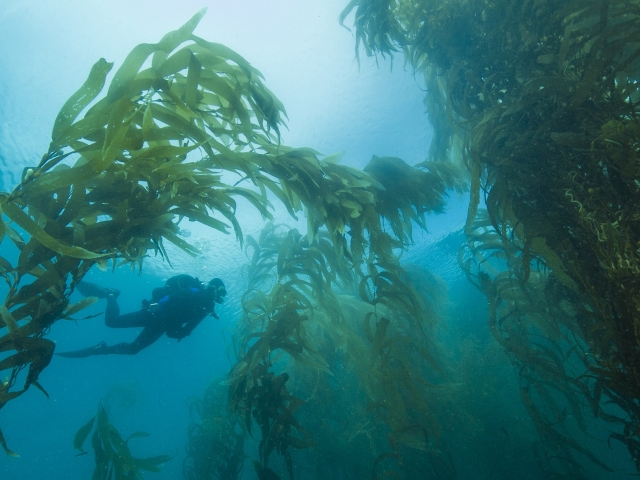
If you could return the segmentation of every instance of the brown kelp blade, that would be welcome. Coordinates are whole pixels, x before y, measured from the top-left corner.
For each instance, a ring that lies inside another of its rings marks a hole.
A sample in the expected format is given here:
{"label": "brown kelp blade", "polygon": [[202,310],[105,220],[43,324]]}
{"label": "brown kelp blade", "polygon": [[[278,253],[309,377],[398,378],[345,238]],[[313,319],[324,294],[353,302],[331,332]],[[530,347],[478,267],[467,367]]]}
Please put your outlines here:
{"label": "brown kelp blade", "polygon": [[0,430],[0,444],[3,448],[6,454],[13,457],[19,458],[21,456],[16,453],[10,450],[7,445],[1,429]]}
{"label": "brown kelp blade", "polygon": [[83,452],[83,445],[90,432],[93,427],[96,417],[94,416],[84,425],[76,432],[74,439],[74,448]]}

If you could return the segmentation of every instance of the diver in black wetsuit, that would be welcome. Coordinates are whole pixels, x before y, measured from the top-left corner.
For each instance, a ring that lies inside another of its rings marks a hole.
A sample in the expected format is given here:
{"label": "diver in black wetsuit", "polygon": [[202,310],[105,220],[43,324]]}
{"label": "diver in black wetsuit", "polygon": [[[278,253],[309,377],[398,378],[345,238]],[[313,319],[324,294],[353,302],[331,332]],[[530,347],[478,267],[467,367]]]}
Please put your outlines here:
{"label": "diver in black wetsuit", "polygon": [[96,296],[107,300],[105,315],[105,326],[112,328],[128,328],[143,327],[142,331],[133,342],[108,346],[104,341],[93,347],[74,351],[58,353],[57,355],[72,358],[81,358],[94,355],[115,354],[124,354],[133,355],[155,342],[164,334],[179,341],[190,334],[197,325],[209,314],[217,318],[214,308],[216,303],[222,303],[226,294],[224,283],[218,278],[212,279],[206,286],[196,278],[186,275],[179,275],[169,279],[164,287],[153,289],[151,302],[143,300],[142,310],[121,315],[117,300],[120,290],[104,288],[88,282],[80,282],[76,287],[85,296]]}

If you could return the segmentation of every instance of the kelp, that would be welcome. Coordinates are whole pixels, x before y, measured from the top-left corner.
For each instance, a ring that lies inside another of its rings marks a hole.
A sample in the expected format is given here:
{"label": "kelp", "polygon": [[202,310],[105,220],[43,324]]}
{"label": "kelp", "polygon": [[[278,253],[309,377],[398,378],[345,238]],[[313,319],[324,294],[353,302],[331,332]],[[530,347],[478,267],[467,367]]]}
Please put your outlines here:
{"label": "kelp", "polygon": [[[253,461],[258,478],[280,478],[269,466],[269,458],[274,449],[285,458],[289,479],[294,477],[293,462],[289,448],[307,448],[313,445],[311,437],[293,415],[303,404],[302,400],[290,394],[286,385],[290,375],[286,371],[276,374],[272,370],[277,357],[286,354],[300,362],[326,371],[326,364],[313,345],[309,343],[307,326],[314,310],[311,302],[325,291],[328,296],[327,305],[331,305],[334,294],[331,290],[332,280],[341,273],[348,277],[352,273],[344,269],[345,259],[340,259],[326,239],[319,239],[317,245],[311,245],[295,230],[284,229],[283,234],[278,234],[281,228],[269,224],[261,234],[259,241],[249,238],[248,249],[251,253],[251,262],[247,270],[249,275],[248,289],[242,298],[243,318],[236,342],[236,354],[239,360],[230,373],[229,402],[231,410],[244,417],[246,429],[252,436],[254,422],[258,425],[260,432],[259,461]],[[266,285],[271,289],[265,293],[260,289]]]}
{"label": "kelp", "polygon": [[[388,431],[376,433],[378,446],[368,468],[375,468],[377,464],[392,457],[402,464],[403,448],[424,450],[434,463],[448,465],[444,478],[453,478],[451,460],[446,457],[446,447],[438,440],[440,425],[431,411],[429,383],[415,372],[422,371],[435,382],[442,382],[443,372],[432,339],[437,309],[426,291],[421,294],[416,291],[408,273],[402,268],[382,272],[373,280],[367,269],[358,272],[349,258],[337,254],[331,244],[329,232],[321,232],[313,243],[294,229],[269,224],[265,227],[258,240],[248,237],[247,252],[250,262],[246,270],[249,288],[242,298],[243,314],[234,343],[239,361],[229,374],[229,401],[232,410],[245,417],[246,429],[251,433],[255,422],[259,428],[259,461],[254,462],[259,476],[272,479],[276,474],[269,463],[269,455],[275,450],[283,455],[290,479],[294,476],[289,448],[299,449],[308,448],[324,451],[327,447],[313,440],[318,430],[309,430],[298,416],[323,431],[314,418],[325,418],[313,409],[326,407],[307,404],[318,392],[318,385],[304,401],[287,387],[290,379],[297,391],[305,379],[312,375],[332,393],[337,372],[347,370],[355,373],[356,391],[361,391],[360,408],[370,420]],[[384,451],[385,442],[392,452]],[[343,404],[339,396],[332,400]]]}
{"label": "kelp", "polygon": [[[341,16],[341,22],[355,9],[356,45],[363,44],[368,54],[402,52],[406,60],[424,80],[428,90],[425,101],[435,131],[430,155],[433,161],[462,154],[472,175],[471,203],[467,225],[474,243],[478,233],[471,231],[483,191],[491,227],[503,237],[504,253],[511,241],[520,249],[521,258],[509,263],[514,280],[525,290],[536,264],[552,269],[555,280],[580,300],[577,307],[587,313],[574,318],[575,349],[585,350],[591,359],[587,374],[579,379],[584,389],[582,396],[598,413],[608,400],[625,410],[625,439],[632,453],[639,438],[637,402],[640,397],[638,343],[638,277],[636,269],[640,256],[637,214],[640,197],[638,163],[638,95],[640,4],[636,1],[571,1],[549,0],[516,2],[475,0],[440,1],[426,0],[352,0]],[[548,318],[546,335],[557,329],[557,319]],[[561,390],[566,382],[558,371],[553,380]],[[496,305],[489,300],[491,317]],[[456,140],[460,146],[459,153],[453,150]],[[529,410],[535,423],[537,414]]]}
{"label": "kelp", "polygon": [[241,478],[245,459],[244,447],[246,432],[242,424],[241,418],[228,410],[227,399],[227,387],[221,384],[221,381],[213,381],[206,389],[202,398],[194,398],[189,400],[188,405],[191,422],[188,429],[188,440],[183,467],[184,477],[188,480],[232,480]]}
{"label": "kelp", "polygon": [[[154,44],[141,44],[134,48],[106,86],[112,65],[102,58],[94,65],[86,81],[63,106],[53,125],[51,146],[36,166],[25,169],[21,183],[10,193],[0,193],[0,239],[18,251],[17,261],[0,258],[0,274],[9,286],[2,313],[0,351],[9,353],[0,362],[0,370],[11,370],[9,381],[0,388],[0,408],[33,385],[44,391],[37,378],[50,362],[55,345],[44,337],[54,321],[74,315],[89,303],[68,304],[76,285],[90,269],[126,266],[141,270],[144,258],[152,252],[168,262],[165,240],[193,256],[199,251],[178,235],[181,220],[196,221],[213,229],[218,234],[233,232],[240,246],[245,241],[236,214],[238,196],[268,220],[272,216],[270,198],[275,198],[296,218],[301,212],[308,218],[307,249],[314,257],[298,265],[297,254],[279,264],[280,276],[288,275],[289,283],[279,285],[272,311],[304,321],[303,308],[308,308],[307,291],[333,280],[336,258],[348,260],[341,268],[360,281],[360,291],[368,303],[396,308],[421,318],[419,298],[404,280],[396,252],[411,242],[411,217],[424,226],[423,214],[441,210],[444,190],[459,181],[451,168],[411,167],[396,159],[374,159],[370,173],[339,164],[337,156],[323,158],[310,148],[293,148],[280,144],[280,130],[287,115],[282,104],[264,85],[261,74],[241,56],[219,43],[213,43],[192,34],[205,10]],[[264,352],[275,346],[318,365],[323,364],[305,347],[303,330],[274,328],[257,340],[245,372],[267,382],[269,363],[263,363]],[[391,166],[404,172],[403,193],[384,175]],[[19,372],[29,366],[22,388],[17,386]],[[312,264],[321,268],[313,277],[303,277]],[[395,226],[389,234],[387,224]]]}
{"label": "kelp", "polygon": [[[51,146],[38,165],[26,171],[22,181],[11,194],[1,194],[3,242],[12,243],[19,253],[16,264],[2,258],[0,273],[10,288],[3,307],[1,325],[10,331],[0,338],[0,351],[17,351],[0,362],[0,370],[12,369],[11,377],[0,393],[0,407],[26,391],[31,384],[41,388],[37,378],[50,361],[55,345],[43,337],[53,322],[78,311],[68,300],[75,286],[93,265],[129,263],[140,268],[149,249],[165,258],[164,239],[192,254],[197,251],[178,236],[178,222],[185,217],[226,233],[228,226],[213,213],[226,217],[241,241],[241,230],[235,218],[235,196],[244,196],[267,216],[266,204],[255,191],[220,182],[221,165],[233,172],[249,167],[237,151],[251,142],[266,142],[272,139],[283,111],[261,82],[259,73],[238,55],[223,46],[207,42],[191,34],[204,11],[199,12],[192,20],[154,45],[146,44],[136,47],[116,73],[105,97],[97,100],[111,66],[103,60],[97,62],[85,83],[63,107],[54,124]],[[20,371],[30,366],[22,388],[13,392]],[[152,67],[139,71],[146,59],[151,59]],[[201,151],[206,157],[189,158]]]}
{"label": "kelp", "polygon": [[148,437],[149,433],[138,431],[133,433],[125,440],[117,430],[109,421],[105,410],[100,404],[97,414],[93,417],[78,430],[74,438],[74,448],[80,451],[79,456],[87,453],[84,449],[84,444],[93,429],[91,443],[94,453],[96,466],[92,478],[96,480],[135,480],[144,478],[140,471],[161,472],[160,466],[173,458],[167,455],[161,455],[145,458],[137,458],[132,456],[129,447],[129,441],[135,438]]}
{"label": "kelp", "polygon": [[546,476],[571,475],[577,477],[585,476],[586,472],[576,456],[583,456],[606,471],[612,470],[576,440],[577,432],[588,434],[587,424],[597,424],[598,413],[593,411],[590,404],[584,402],[585,390],[581,381],[596,365],[589,353],[589,347],[582,335],[581,328],[586,313],[580,300],[570,288],[562,283],[548,266],[540,265],[533,271],[522,266],[531,264],[523,245],[513,241],[508,241],[494,230],[486,212],[481,212],[473,227],[467,230],[468,248],[461,251],[460,262],[470,281],[486,295],[489,308],[489,327],[492,334],[507,354],[517,374],[522,402],[541,438],[534,451]]}

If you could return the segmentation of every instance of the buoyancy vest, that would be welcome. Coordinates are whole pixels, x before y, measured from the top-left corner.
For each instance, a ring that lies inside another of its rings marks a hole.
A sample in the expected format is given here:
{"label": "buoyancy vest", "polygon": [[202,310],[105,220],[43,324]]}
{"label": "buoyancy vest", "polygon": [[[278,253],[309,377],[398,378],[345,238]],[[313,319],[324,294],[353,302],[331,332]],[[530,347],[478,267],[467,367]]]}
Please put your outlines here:
{"label": "buoyancy vest", "polygon": [[165,286],[153,289],[152,294],[152,303],[159,303],[161,299],[181,289],[191,288],[195,288],[200,290],[204,289],[204,284],[196,277],[185,274],[181,274],[172,277],[167,280]]}

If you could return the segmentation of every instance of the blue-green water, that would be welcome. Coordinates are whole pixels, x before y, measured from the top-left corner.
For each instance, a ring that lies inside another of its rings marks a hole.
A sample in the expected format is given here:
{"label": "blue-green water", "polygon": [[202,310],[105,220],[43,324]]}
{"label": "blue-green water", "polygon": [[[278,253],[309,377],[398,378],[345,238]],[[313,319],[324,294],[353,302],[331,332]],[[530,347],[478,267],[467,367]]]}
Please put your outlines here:
{"label": "blue-green water", "polygon": [[[34,388],[0,410],[0,426],[11,449],[21,456],[0,458],[0,479],[90,479],[94,468],[93,452],[79,457],[72,444],[76,432],[103,404],[111,422],[125,438],[138,430],[151,435],[130,440],[131,453],[139,457],[166,454],[172,456],[159,473],[146,473],[146,478],[181,479],[191,423],[188,404],[203,395],[210,383],[226,377],[235,361],[231,340],[241,314],[240,299],[246,288],[245,255],[234,239],[184,222],[182,235],[204,252],[194,259],[170,248],[171,268],[158,257],[148,259],[141,273],[122,268],[106,272],[93,269],[86,279],[121,291],[120,304],[123,312],[138,310],[141,300],[173,274],[188,273],[204,278],[223,277],[228,289],[227,302],[217,309],[220,319],[207,318],[190,336],[179,342],[164,337],[135,356],[101,356],[77,360],[55,357],[39,378],[50,399]],[[345,2],[310,2],[305,8],[295,2],[273,2],[268,6],[247,0],[234,7],[215,1],[197,33],[235,48],[265,74],[266,83],[287,106],[290,129],[282,135],[284,144],[313,147],[325,153],[344,151],[344,163],[362,168],[373,154],[399,156],[412,165],[425,159],[431,133],[424,111],[419,82],[396,61],[392,72],[382,60],[363,59],[359,69],[353,58],[353,36],[335,21]],[[532,446],[539,438],[521,402],[517,373],[489,331],[486,297],[469,283],[457,262],[468,198],[450,192],[446,214],[428,219],[429,233],[416,232],[415,243],[402,256],[403,263],[426,268],[443,286],[443,318],[435,333],[443,364],[456,366],[447,383],[432,390],[440,431],[459,479],[545,479],[534,457]],[[26,2],[19,6],[0,5],[0,70],[7,73],[0,81],[0,179],[4,191],[15,187],[23,167],[35,164],[48,146],[51,125],[60,106],[82,81],[91,64],[102,55],[117,62],[137,43],[154,40],[183,21],[201,5],[175,7],[171,2],[101,5],[96,2],[49,3]],[[373,462],[363,453],[376,421],[355,424],[361,412],[323,410],[323,391],[315,391],[299,411],[318,447],[292,453],[297,478],[370,478]],[[102,316],[76,321],[59,320],[47,335],[60,351],[132,340],[138,332],[106,329]],[[594,478],[624,478],[633,470],[629,455],[618,442],[608,443],[608,428],[594,420],[589,436],[582,432],[567,431],[616,471],[608,475],[584,458],[585,475]],[[407,447],[406,478],[439,478],[445,478],[443,471],[427,464],[422,449]],[[323,425],[336,432],[347,431],[348,446],[335,447],[310,426]],[[260,216],[242,209],[238,215],[246,234],[257,234],[262,226]],[[257,440],[246,437],[244,479],[257,478],[250,461],[257,456]],[[275,453],[272,466],[285,479],[287,466]],[[280,209],[275,218],[305,230],[304,219],[296,224]],[[102,301],[80,315],[102,313]],[[4,243],[1,254],[11,260],[16,254]],[[384,430],[370,442],[385,440]],[[350,395],[357,385],[343,386]]]}

